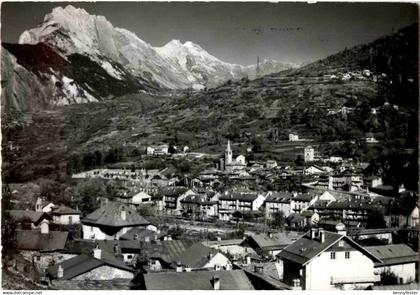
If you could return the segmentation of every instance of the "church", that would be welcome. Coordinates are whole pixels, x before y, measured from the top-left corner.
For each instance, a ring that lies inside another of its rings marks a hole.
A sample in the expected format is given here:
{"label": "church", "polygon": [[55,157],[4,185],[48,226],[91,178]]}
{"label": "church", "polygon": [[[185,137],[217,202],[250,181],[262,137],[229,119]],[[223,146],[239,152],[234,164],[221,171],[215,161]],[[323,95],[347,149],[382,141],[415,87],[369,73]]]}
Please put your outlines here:
{"label": "church", "polygon": [[228,140],[227,146],[225,151],[224,158],[221,158],[220,161],[219,169],[223,171],[234,172],[232,171],[244,170],[246,166],[246,161],[244,156],[242,155],[237,156],[233,161],[232,149],[231,151],[230,141]]}

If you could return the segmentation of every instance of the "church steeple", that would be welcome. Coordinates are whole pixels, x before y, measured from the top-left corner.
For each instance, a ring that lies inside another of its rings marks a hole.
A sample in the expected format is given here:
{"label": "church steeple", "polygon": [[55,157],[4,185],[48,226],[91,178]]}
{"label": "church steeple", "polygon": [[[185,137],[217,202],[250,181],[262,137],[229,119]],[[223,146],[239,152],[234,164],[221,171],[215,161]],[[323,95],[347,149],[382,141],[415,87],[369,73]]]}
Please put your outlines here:
{"label": "church steeple", "polygon": [[230,142],[228,139],[227,147],[225,151],[225,164],[231,164],[232,162],[232,152],[230,144]]}

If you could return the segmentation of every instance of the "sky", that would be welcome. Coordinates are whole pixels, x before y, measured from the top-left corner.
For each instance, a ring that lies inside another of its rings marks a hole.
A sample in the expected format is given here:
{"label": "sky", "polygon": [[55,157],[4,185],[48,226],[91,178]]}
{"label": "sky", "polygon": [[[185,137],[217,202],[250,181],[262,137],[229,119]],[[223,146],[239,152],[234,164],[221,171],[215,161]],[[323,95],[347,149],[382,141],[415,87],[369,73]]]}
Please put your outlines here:
{"label": "sky", "polygon": [[43,20],[44,16],[57,6],[65,6],[69,4],[84,9],[91,14],[103,15],[116,27],[125,28],[135,33],[138,37],[154,46],[162,46],[171,40],[192,41],[223,61],[245,65],[256,63],[258,55],[261,59],[273,59],[284,62],[297,63],[313,61],[338,52],[345,48],[372,41],[417,21],[418,9],[415,4],[401,3],[321,3],[314,4],[298,3],[238,2],[234,3],[212,2],[189,2],[66,2],[7,2],[1,4],[1,34],[2,42],[16,43],[20,35],[24,30],[35,27]]}

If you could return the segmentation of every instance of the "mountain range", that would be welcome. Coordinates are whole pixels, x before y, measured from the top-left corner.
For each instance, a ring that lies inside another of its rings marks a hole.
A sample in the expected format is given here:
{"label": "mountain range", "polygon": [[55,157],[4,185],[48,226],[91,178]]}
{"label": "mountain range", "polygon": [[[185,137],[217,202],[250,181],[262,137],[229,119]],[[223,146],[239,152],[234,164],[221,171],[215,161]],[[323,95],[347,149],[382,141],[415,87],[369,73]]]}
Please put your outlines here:
{"label": "mountain range", "polygon": [[[23,32],[19,38],[19,44],[3,44],[2,57],[2,73],[5,90],[3,101],[12,108],[11,112],[21,112],[48,104],[58,105],[97,101],[132,93],[144,92],[157,93],[163,90],[198,89],[216,86],[228,80],[234,80],[246,77],[252,79],[257,77],[257,65],[245,66],[224,62],[208,53],[205,49],[190,41],[183,43],[178,40],[173,40],[161,47],[154,47],[127,30],[115,27],[103,16],[91,15],[84,10],[70,5],[64,8],[58,7],[53,9],[38,27]],[[258,67],[258,73],[262,75],[277,72],[297,66],[270,60],[264,60]]]}

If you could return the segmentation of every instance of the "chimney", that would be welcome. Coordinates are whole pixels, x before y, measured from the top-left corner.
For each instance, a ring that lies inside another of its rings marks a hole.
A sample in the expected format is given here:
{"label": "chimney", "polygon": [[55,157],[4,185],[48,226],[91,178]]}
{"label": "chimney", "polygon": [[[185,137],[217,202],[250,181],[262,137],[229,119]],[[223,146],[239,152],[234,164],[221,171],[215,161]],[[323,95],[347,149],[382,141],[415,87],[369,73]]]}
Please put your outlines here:
{"label": "chimney", "polygon": [[216,290],[220,290],[220,278],[215,275],[213,277],[213,289]]}
{"label": "chimney", "polygon": [[273,233],[271,232],[269,232],[268,235],[269,238],[273,238]]}
{"label": "chimney", "polygon": [[49,224],[48,220],[45,220],[41,222],[40,226],[41,234],[49,234]]}
{"label": "chimney", "polygon": [[64,271],[61,265],[62,264],[58,265],[57,272],[57,277],[58,279],[63,278],[64,275]]}
{"label": "chimney", "polygon": [[321,243],[324,243],[325,241],[325,232],[321,227],[319,230],[319,238]]}
{"label": "chimney", "polygon": [[97,244],[95,249],[93,249],[93,257],[100,260],[101,258],[101,251],[103,251],[99,248],[99,244]]}
{"label": "chimney", "polygon": [[317,230],[315,228],[311,228],[310,232],[310,236],[312,240],[315,239],[316,233]]}
{"label": "chimney", "polygon": [[126,212],[124,207],[122,207],[121,216],[122,220],[124,220],[125,222],[126,218]]}
{"label": "chimney", "polygon": [[182,272],[183,270],[181,263],[182,262],[178,262],[176,268],[176,272]]}

